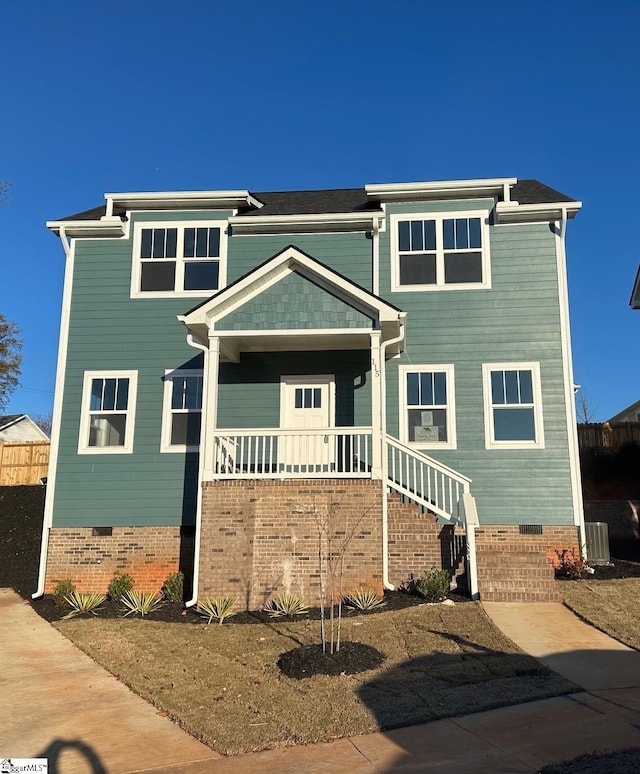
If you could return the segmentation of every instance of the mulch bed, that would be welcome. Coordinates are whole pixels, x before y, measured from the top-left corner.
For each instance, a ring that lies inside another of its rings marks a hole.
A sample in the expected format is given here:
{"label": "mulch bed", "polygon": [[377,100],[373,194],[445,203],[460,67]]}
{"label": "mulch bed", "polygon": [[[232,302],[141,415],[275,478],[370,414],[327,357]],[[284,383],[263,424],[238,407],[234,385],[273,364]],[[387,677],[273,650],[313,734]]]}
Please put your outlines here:
{"label": "mulch bed", "polygon": [[341,643],[340,650],[336,653],[323,652],[321,645],[317,644],[308,645],[299,647],[282,654],[277,663],[281,671],[288,677],[299,680],[319,674],[334,676],[355,674],[380,667],[387,657],[371,646],[364,643],[347,641]]}

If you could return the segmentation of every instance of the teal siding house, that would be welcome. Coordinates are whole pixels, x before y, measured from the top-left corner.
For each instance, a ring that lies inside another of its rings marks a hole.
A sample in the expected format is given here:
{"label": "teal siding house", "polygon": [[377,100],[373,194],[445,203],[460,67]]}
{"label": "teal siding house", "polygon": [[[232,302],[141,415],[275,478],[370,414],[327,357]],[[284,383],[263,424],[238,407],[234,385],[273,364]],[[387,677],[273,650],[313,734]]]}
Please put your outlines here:
{"label": "teal siding house", "polygon": [[431,566],[442,566],[474,597],[497,599],[555,599],[552,564],[556,548],[583,547],[583,519],[576,437],[566,275],[565,230],[581,204],[535,180],[498,179],[368,185],[355,189],[253,193],[245,190],[106,194],[104,206],[46,223],[65,248],[66,267],[50,468],[37,597],[68,576],[83,590],[104,590],[115,571],[130,572],[140,589],[158,589],[169,573],[183,568],[189,581],[188,605],[203,596],[236,595],[251,609],[281,590],[295,591],[314,604],[321,573],[316,559],[322,531],[353,535],[345,570],[347,583],[390,589]]}

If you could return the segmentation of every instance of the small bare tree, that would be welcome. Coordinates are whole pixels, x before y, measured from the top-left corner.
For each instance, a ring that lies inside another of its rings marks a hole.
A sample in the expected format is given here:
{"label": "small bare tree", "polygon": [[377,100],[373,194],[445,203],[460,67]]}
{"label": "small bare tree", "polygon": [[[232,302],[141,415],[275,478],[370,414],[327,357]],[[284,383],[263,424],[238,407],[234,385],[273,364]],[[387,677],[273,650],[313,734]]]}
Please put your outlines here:
{"label": "small bare tree", "polygon": [[51,437],[52,423],[52,414],[37,414],[30,417],[36,425],[50,438]]}
{"label": "small bare tree", "polygon": [[596,412],[594,407],[590,402],[588,394],[583,388],[579,388],[576,397],[576,408],[577,418],[579,423],[593,423],[595,420]]}
{"label": "small bare tree", "polygon": [[[341,518],[339,503],[331,502],[324,508],[317,508],[315,502],[312,510],[316,523],[318,538],[318,556],[320,580],[320,623],[322,647],[324,653],[336,654],[340,651],[345,562],[351,544],[362,532],[361,528],[364,520],[375,505],[372,505],[351,521],[348,516]],[[326,615],[326,606],[329,605],[329,635],[327,638]]]}

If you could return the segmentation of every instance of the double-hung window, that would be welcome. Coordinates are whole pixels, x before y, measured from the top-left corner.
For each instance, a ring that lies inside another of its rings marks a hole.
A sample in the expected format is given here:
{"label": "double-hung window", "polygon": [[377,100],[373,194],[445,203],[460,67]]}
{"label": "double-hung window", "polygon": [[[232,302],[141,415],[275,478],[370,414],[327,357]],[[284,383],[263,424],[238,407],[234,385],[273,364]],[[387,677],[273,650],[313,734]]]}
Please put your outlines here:
{"label": "double-hung window", "polygon": [[539,363],[500,363],[483,365],[483,375],[485,399],[485,448],[542,448],[544,444]]}
{"label": "double-hung window", "polygon": [[133,449],[133,440],[137,379],[137,371],[116,371],[106,372],[90,371],[85,373],[84,378],[78,453],[131,453]]}
{"label": "double-hung window", "polygon": [[390,220],[391,234],[392,290],[403,291],[486,288],[490,286],[488,214],[486,211],[449,214],[415,214],[393,215]]}
{"label": "double-hung window", "polygon": [[162,451],[197,451],[200,443],[203,380],[202,371],[194,370],[167,371],[164,378],[164,401],[162,439],[161,445]]}
{"label": "double-hung window", "polygon": [[406,443],[423,448],[456,448],[456,433],[454,387],[454,365],[422,365],[420,366],[400,366],[400,379],[401,412],[400,421],[401,439]]}
{"label": "double-hung window", "polygon": [[157,296],[200,296],[210,294],[225,285],[226,236],[224,223],[216,222],[191,221],[171,224],[137,223],[134,228],[134,264],[131,293],[132,297]]}

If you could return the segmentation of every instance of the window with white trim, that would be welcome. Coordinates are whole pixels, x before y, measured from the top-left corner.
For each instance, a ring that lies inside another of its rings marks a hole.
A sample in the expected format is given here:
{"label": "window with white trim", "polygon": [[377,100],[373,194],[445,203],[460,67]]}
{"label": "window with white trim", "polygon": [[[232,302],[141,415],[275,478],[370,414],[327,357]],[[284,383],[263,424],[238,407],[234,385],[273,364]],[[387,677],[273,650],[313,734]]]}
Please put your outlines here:
{"label": "window with white trim", "polygon": [[488,213],[475,211],[465,213],[392,215],[390,220],[391,230],[392,290],[398,291],[466,289],[490,287],[490,277]]}
{"label": "window with white trim", "polygon": [[166,372],[164,379],[163,421],[161,447],[161,451],[197,451],[199,447],[201,428],[203,378],[201,370],[176,370]]}
{"label": "window with white trim", "polygon": [[483,375],[485,399],[485,444],[487,448],[540,448],[544,446],[540,376],[539,363],[504,363],[502,364],[483,364]]}
{"label": "window with white trim", "polygon": [[454,365],[415,365],[399,367],[400,379],[401,413],[400,421],[401,439],[407,444],[423,448],[456,448],[456,433],[454,387]]}
{"label": "window with white trim", "polygon": [[224,286],[226,279],[226,223],[213,223],[195,221],[184,223],[159,224],[151,223],[135,223],[133,239],[134,258],[131,293],[132,297],[155,296],[201,296],[209,294]]}
{"label": "window with white trim", "polygon": [[137,371],[90,371],[84,373],[83,392],[78,453],[131,453],[133,449],[134,420],[137,384]]}

